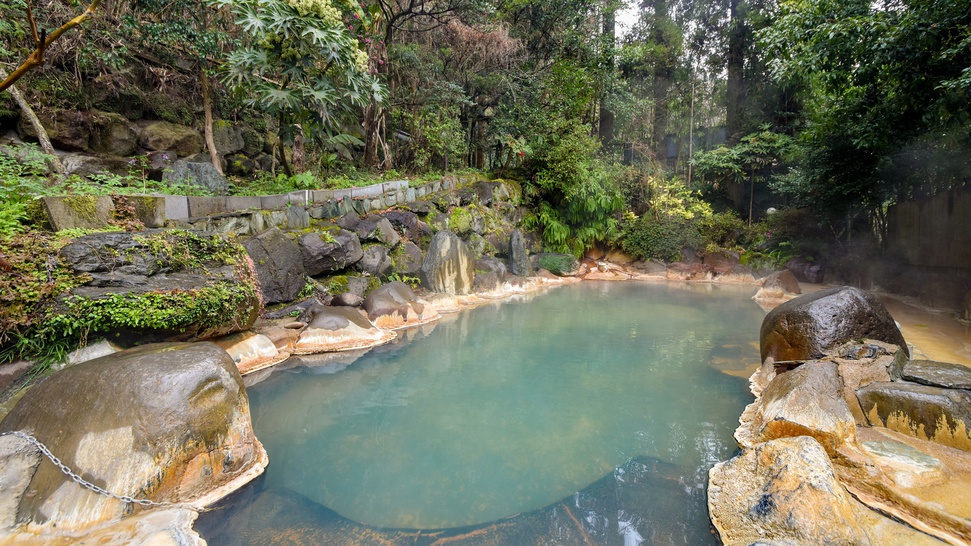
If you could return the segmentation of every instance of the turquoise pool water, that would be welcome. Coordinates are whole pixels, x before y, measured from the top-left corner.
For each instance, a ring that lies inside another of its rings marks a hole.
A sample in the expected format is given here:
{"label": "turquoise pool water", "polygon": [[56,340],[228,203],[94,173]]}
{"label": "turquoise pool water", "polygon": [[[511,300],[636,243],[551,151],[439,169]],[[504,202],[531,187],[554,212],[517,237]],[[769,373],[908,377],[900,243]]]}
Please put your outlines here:
{"label": "turquoise pool water", "polygon": [[[703,488],[710,465],[730,457],[736,447],[731,435],[743,407],[751,400],[746,381],[715,368],[740,368],[758,361],[757,334],[764,312],[750,300],[753,288],[703,285],[584,282],[520,301],[507,301],[452,315],[433,327],[404,334],[402,342],[366,353],[348,366],[305,367],[279,372],[248,390],[254,426],[272,461],[258,491],[283,492],[371,528],[436,529],[472,526],[542,509],[582,491],[607,475],[623,483],[625,463],[636,457],[662,466],[668,489],[691,498],[692,526],[706,525]],[[582,526],[583,516],[578,496],[571,516]],[[634,518],[636,506],[623,508]]]}

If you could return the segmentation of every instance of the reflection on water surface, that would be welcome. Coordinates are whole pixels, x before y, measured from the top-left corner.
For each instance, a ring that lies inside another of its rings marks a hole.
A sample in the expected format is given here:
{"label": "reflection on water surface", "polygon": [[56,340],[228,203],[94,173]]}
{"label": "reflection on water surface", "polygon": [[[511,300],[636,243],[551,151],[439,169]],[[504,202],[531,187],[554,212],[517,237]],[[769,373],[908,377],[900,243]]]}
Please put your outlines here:
{"label": "reflection on water surface", "polygon": [[[751,287],[622,283],[585,283],[564,287],[529,301],[507,302],[465,312],[432,328],[405,333],[403,343],[372,351],[347,366],[302,367],[274,374],[249,390],[255,429],[272,460],[264,480],[245,491],[225,514],[206,516],[200,526],[210,543],[263,543],[255,537],[302,530],[355,541],[365,540],[357,534],[376,533],[393,543],[410,532],[378,529],[454,529],[441,536],[459,537],[471,528],[481,538],[503,532],[522,537],[567,536],[598,542],[696,543],[710,538],[703,498],[708,467],[729,457],[736,447],[731,434],[749,397],[746,380],[728,375],[758,361],[757,330],[764,314],[751,300]],[[297,519],[283,527],[283,517],[260,517],[283,509]]]}

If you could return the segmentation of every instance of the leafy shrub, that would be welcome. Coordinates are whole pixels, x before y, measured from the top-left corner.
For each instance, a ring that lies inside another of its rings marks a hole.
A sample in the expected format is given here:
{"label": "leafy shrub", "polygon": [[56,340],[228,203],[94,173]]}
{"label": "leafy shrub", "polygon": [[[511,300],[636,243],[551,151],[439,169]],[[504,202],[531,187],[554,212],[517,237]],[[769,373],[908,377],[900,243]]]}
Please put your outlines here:
{"label": "leafy shrub", "polygon": [[539,255],[537,259],[539,268],[547,270],[556,275],[561,276],[575,271],[579,266],[577,259],[571,255],[551,253],[544,253]]}
{"label": "leafy shrub", "polygon": [[732,212],[722,212],[703,218],[701,230],[707,243],[722,248],[730,249],[740,247],[746,248],[754,244],[761,228],[757,225],[749,225]]}
{"label": "leafy shrub", "polygon": [[698,248],[703,245],[704,240],[698,227],[698,223],[676,216],[662,215],[659,219],[647,213],[631,225],[624,234],[621,245],[625,252],[638,259],[653,259],[671,262],[681,259],[683,248]]}

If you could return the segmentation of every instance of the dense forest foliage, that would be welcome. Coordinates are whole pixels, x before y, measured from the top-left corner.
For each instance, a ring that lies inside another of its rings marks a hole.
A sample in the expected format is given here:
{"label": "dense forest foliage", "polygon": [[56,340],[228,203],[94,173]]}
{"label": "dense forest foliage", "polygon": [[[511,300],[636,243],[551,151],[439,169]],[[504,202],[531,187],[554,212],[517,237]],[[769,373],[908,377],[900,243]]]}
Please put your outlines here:
{"label": "dense forest foliage", "polygon": [[[860,232],[880,243],[888,205],[966,184],[971,178],[971,1],[959,0],[645,0],[633,7],[611,0],[221,0],[205,3],[176,0],[98,0],[86,21],[40,48],[45,64],[28,71],[16,84],[34,108],[133,110],[199,127],[204,117],[244,122],[271,135],[285,176],[311,172],[311,185],[326,186],[328,179],[380,172],[417,174],[471,168],[521,179],[530,212],[524,224],[541,232],[548,248],[577,254],[595,243],[613,244],[645,257],[671,258],[680,243],[703,231],[709,244],[760,246],[764,253],[814,250],[780,248],[786,229],[838,242]],[[60,0],[0,0],[0,67],[9,74],[34,54],[49,32],[78,16],[86,6]],[[8,93],[0,94],[0,122],[9,128],[20,112]],[[780,210],[774,231],[749,229],[770,207]],[[24,167],[7,164],[5,177],[22,176]],[[632,25],[617,22],[632,10]]]}

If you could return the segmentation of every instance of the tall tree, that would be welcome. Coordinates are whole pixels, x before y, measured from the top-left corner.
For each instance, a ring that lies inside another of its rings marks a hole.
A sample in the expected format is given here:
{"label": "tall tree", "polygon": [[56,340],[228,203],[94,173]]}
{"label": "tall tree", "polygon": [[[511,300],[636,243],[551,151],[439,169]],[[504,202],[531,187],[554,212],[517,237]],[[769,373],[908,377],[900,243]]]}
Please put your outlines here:
{"label": "tall tree", "polygon": [[770,53],[772,71],[782,82],[796,81],[805,83],[809,122],[801,135],[802,159],[798,173],[779,186],[810,206],[840,216],[867,210],[880,227],[884,205],[967,183],[971,178],[971,4],[966,0],[908,0],[877,2],[866,0],[802,0],[782,2],[776,22],[760,34],[764,45]]}

